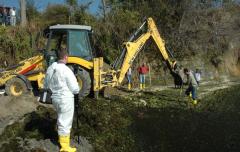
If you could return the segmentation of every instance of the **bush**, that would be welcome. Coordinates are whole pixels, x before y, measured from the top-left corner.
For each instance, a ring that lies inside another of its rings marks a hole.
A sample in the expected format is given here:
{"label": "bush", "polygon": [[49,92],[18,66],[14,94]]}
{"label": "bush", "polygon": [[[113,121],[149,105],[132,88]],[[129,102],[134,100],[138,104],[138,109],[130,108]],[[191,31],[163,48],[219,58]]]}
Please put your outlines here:
{"label": "bush", "polygon": [[10,65],[15,64],[20,61],[27,58],[32,56],[33,52],[33,51],[31,48],[30,42],[30,38],[28,33],[26,29],[20,27],[8,28],[4,27],[0,27],[0,48],[1,52],[0,57],[0,61],[1,65],[4,61],[8,60],[7,61]]}

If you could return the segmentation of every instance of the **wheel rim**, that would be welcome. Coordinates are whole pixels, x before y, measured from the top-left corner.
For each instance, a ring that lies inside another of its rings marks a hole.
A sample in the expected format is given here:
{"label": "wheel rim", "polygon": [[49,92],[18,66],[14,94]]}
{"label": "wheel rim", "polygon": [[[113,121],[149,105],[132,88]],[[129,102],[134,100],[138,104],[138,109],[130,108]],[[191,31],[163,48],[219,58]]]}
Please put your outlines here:
{"label": "wheel rim", "polygon": [[10,90],[12,94],[12,95],[16,96],[20,96],[23,92],[23,88],[19,85],[21,84],[16,83],[14,85],[13,83],[10,87]]}
{"label": "wheel rim", "polygon": [[80,90],[82,89],[83,84],[82,79],[78,76],[77,75],[77,79]]}

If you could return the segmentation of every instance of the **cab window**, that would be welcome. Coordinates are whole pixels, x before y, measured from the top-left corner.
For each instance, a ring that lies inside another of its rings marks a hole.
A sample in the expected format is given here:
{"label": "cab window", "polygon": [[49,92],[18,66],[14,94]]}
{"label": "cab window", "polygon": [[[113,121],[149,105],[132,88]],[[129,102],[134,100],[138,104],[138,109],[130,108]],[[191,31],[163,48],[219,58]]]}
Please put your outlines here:
{"label": "cab window", "polygon": [[68,35],[68,48],[70,56],[74,56],[83,58],[87,60],[92,60],[92,53],[89,38],[89,32],[85,30],[69,30]]}

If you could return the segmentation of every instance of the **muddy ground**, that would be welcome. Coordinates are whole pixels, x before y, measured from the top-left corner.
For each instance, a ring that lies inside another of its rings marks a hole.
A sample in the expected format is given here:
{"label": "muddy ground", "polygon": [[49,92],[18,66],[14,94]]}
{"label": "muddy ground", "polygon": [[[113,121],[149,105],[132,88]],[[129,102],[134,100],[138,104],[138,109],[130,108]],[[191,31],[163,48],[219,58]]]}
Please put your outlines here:
{"label": "muddy ground", "polygon": [[[207,151],[216,152],[227,151],[236,152],[240,150],[240,130],[239,132],[240,124],[240,81],[237,79],[222,81],[204,81],[199,88],[199,103],[195,107],[184,95],[184,89],[175,89],[171,86],[155,86],[142,91],[136,89],[133,91],[128,91],[123,88],[119,90],[120,93],[109,98],[101,98],[97,101],[89,97],[80,103],[79,114],[80,129],[76,127],[76,117],[74,121],[72,134],[73,140],[73,145],[77,146],[78,151],[90,152],[88,151],[106,152],[110,151],[117,152],[140,152],[138,151],[147,152],[190,152],[195,151],[200,152]],[[37,102],[35,97],[30,95],[20,98],[14,98],[3,96],[0,97],[0,127],[1,131],[0,142],[0,152],[16,152],[20,151],[33,152],[49,152],[58,151],[57,136],[55,124],[56,122],[56,114],[52,107],[41,105]],[[76,135],[80,135],[81,143],[77,144]]]}

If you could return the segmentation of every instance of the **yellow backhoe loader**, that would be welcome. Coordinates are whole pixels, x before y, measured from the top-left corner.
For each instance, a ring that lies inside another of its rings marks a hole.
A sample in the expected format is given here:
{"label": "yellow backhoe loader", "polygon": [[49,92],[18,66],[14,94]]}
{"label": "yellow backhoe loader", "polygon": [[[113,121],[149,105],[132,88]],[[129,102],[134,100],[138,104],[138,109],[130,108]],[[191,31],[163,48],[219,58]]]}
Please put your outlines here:
{"label": "yellow backhoe loader", "polygon": [[45,70],[43,55],[39,55],[19,62],[19,64],[9,67],[3,71],[0,72],[0,86],[5,87],[5,90],[6,94],[14,96],[19,96],[29,91],[30,90],[32,90],[32,86],[31,81],[33,82],[37,82],[38,86],[38,87],[42,88],[43,86],[44,74]]}
{"label": "yellow backhoe loader", "polygon": [[44,51],[44,55],[36,56],[21,62],[14,68],[1,72],[0,79],[0,85],[5,86],[6,94],[17,96],[21,94],[28,89],[31,89],[31,83],[28,81],[36,81],[39,88],[43,87],[44,73],[49,65],[56,60],[56,55],[59,48],[64,47],[69,51],[69,56],[67,65],[74,71],[80,86],[81,90],[79,94],[80,98],[87,96],[92,90],[97,97],[99,91],[106,87],[112,87],[119,86],[124,79],[126,73],[129,68],[138,54],[149,39],[154,41],[159,51],[175,79],[179,79],[182,80],[179,74],[179,69],[175,61],[169,57],[170,52],[166,51],[165,45],[152,18],[147,18],[144,22],[123,46],[122,54],[115,61],[109,69],[105,70],[103,68],[103,57],[94,57],[90,41],[90,37],[92,30],[90,26],[76,25],[58,25],[50,26],[46,35],[48,39],[47,45]]}

